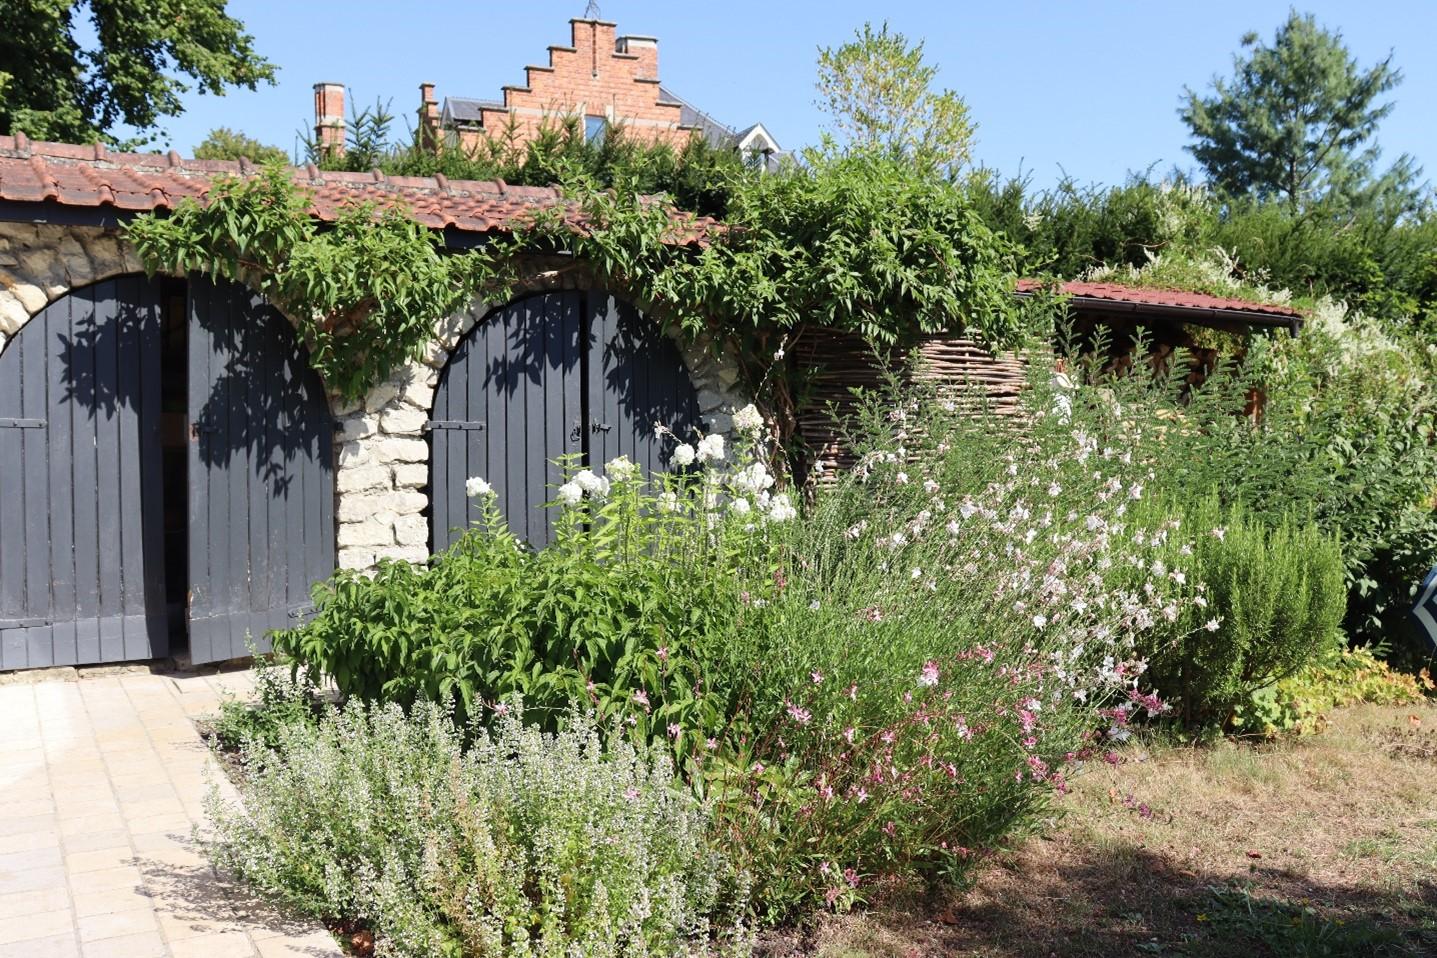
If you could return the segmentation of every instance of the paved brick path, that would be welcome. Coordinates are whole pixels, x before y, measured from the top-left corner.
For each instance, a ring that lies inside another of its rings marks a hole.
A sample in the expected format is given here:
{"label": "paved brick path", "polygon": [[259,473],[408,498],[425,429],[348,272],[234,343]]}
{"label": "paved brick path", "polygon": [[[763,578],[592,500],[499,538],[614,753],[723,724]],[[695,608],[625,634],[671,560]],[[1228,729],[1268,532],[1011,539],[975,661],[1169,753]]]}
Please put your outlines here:
{"label": "paved brick path", "polygon": [[220,778],[191,720],[216,710],[223,688],[247,688],[249,673],[184,677],[135,673],[0,686],[0,958],[190,958],[230,958],[234,956],[337,958],[341,954],[328,933],[310,922],[288,922],[215,875],[191,840],[191,826],[202,821],[207,768]]}

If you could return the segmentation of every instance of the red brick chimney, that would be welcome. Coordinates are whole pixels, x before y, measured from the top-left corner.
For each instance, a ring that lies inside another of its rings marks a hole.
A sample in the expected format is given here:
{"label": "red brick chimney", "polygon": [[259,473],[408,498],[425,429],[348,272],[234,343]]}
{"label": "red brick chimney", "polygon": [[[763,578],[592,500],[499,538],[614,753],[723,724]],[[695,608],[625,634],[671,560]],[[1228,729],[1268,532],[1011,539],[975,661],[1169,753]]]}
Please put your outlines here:
{"label": "red brick chimney", "polygon": [[316,83],[314,87],[315,97],[315,144],[322,157],[340,157],[344,155],[346,134],[345,115],[345,86],[339,83]]}
{"label": "red brick chimney", "polygon": [[630,56],[637,60],[634,76],[639,79],[659,80],[658,59],[658,42],[656,37],[631,35],[616,38],[616,53]]}
{"label": "red brick chimney", "polygon": [[437,152],[440,142],[439,136],[440,114],[438,103],[434,91],[436,86],[432,83],[421,83],[419,87],[421,94],[421,104],[418,111],[418,131],[419,147],[432,152]]}

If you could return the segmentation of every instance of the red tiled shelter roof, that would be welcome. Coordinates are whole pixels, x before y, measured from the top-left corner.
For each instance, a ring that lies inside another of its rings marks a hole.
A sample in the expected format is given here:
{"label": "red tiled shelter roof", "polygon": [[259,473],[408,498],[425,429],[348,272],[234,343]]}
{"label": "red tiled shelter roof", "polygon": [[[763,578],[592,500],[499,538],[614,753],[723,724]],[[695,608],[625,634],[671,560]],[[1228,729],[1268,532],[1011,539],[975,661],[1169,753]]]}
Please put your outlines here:
{"label": "red tiled shelter roof", "polygon": [[[246,161],[210,161],[181,158],[177,153],[112,153],[100,144],[87,146],[33,141],[19,135],[0,137],[0,200],[27,203],[46,203],[138,213],[171,210],[184,198],[205,198],[216,176],[252,176],[259,167]],[[370,173],[322,171],[312,165],[290,168],[294,181],[312,194],[310,213],[322,221],[333,221],[347,203],[372,202],[382,207],[402,205],[416,221],[428,227],[474,233],[502,232],[532,212],[558,207],[567,209],[571,224],[581,229],[585,222],[577,204],[554,188],[509,185],[502,181],[451,180],[441,175],[430,177],[388,176],[376,170]],[[713,221],[675,213],[676,224],[683,224],[682,241],[700,240]]]}
{"label": "red tiled shelter roof", "polygon": [[[1121,284],[1069,281],[1058,284],[1058,291],[1087,307],[1101,308],[1104,303],[1134,307],[1152,307],[1175,310],[1191,310],[1195,313],[1222,313],[1257,314],[1278,320],[1274,325],[1286,325],[1302,317],[1302,313],[1291,307],[1171,289],[1129,286]],[[1044,287],[1042,280],[1024,279],[1017,283],[1018,293],[1030,293]]]}
{"label": "red tiled shelter roof", "polygon": [[[251,176],[259,167],[247,161],[211,161],[181,158],[177,153],[112,153],[101,145],[79,145],[32,141],[22,135],[0,136],[0,200],[134,213],[171,210],[184,198],[204,198],[218,175]],[[372,202],[380,206],[403,206],[416,221],[431,228],[478,234],[502,232],[533,212],[560,207],[575,229],[584,229],[584,218],[577,203],[552,187],[512,186],[501,181],[450,180],[441,175],[430,177],[388,176],[380,172],[362,173],[323,171],[312,165],[290,168],[294,181],[311,192],[311,214],[323,221],[334,221],[347,203]],[[1078,305],[1096,309],[1104,306],[1190,318],[1223,318],[1295,328],[1302,315],[1293,308],[1196,293],[1104,283],[1064,282],[1059,288]],[[717,221],[675,212],[676,240],[683,243],[703,243]],[[1041,281],[1025,279],[1017,282],[1017,293],[1031,293],[1045,285]]]}

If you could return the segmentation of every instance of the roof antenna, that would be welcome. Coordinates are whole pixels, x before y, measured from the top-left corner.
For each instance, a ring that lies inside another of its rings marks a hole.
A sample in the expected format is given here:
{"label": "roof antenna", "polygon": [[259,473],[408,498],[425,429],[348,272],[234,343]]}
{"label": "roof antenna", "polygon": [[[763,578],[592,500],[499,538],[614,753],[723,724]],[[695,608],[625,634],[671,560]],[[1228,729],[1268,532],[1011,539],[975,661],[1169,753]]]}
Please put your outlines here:
{"label": "roof antenna", "polygon": [[601,13],[597,0],[588,0],[583,19],[594,20],[600,19]]}

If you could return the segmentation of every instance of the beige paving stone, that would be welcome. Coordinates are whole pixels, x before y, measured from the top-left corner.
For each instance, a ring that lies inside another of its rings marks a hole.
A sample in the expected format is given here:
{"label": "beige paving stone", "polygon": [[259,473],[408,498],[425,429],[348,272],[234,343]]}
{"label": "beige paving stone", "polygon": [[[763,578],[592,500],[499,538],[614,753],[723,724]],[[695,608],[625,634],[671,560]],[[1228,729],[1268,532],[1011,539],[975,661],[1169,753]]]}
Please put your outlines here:
{"label": "beige paving stone", "polygon": [[124,828],[125,823],[121,813],[117,812],[70,817],[62,816],[58,818],[59,828],[62,838],[103,831],[111,831]]}
{"label": "beige paving stone", "polygon": [[57,866],[49,868],[32,869],[18,872],[0,873],[0,895],[64,887],[66,875],[62,867]]}
{"label": "beige paving stone", "polygon": [[132,865],[69,875],[70,890],[77,895],[89,891],[128,886],[138,887],[143,885],[143,878],[138,868]]}
{"label": "beige paving stone", "polygon": [[107,870],[136,864],[136,854],[127,842],[120,846],[67,854],[64,859],[64,864],[68,873],[73,876],[87,872]]}
{"label": "beige paving stone", "polygon": [[154,908],[148,905],[126,910],[77,918],[75,922],[81,942],[94,941],[140,933],[158,931],[158,926]]}
{"label": "beige paving stone", "polygon": [[124,847],[130,844],[129,833],[122,829],[84,833],[67,837],[64,841],[64,848],[66,853],[72,853]]}
{"label": "beige paving stone", "polygon": [[175,958],[252,958],[257,954],[254,945],[244,933],[236,931],[216,934],[211,934],[170,942],[171,955]]}
{"label": "beige paving stone", "polygon": [[79,943],[73,931],[42,939],[34,939],[11,944],[0,945],[0,958],[80,958]]}
{"label": "beige paving stone", "polygon": [[181,803],[175,803],[175,811],[162,814],[127,817],[127,827],[132,834],[151,834],[167,830],[188,832],[192,825],[193,820]]}
{"label": "beige paving stone", "polygon": [[43,847],[0,855],[0,873],[22,871],[40,868],[56,868],[63,864],[62,856],[59,847]]}
{"label": "beige paving stone", "polygon": [[186,814],[183,804],[179,798],[173,796],[155,799],[146,799],[134,802],[121,801],[120,806],[121,813],[128,823],[141,819],[167,815],[179,820],[184,819]]}
{"label": "beige paving stone", "polygon": [[75,917],[69,908],[55,910],[4,919],[0,919],[0,944],[8,944],[42,938],[47,938],[62,934],[71,930]]}
{"label": "beige paving stone", "polygon": [[255,944],[258,955],[262,958],[343,958],[343,954],[333,937],[326,932],[317,932],[298,938],[289,936],[256,940]]}
{"label": "beige paving stone", "polygon": [[83,943],[81,947],[82,958],[167,958],[170,952],[160,933],[152,932],[141,933]]}
{"label": "beige paving stone", "polygon": [[66,799],[57,799],[57,816],[65,819],[84,818],[100,815],[117,814],[121,811],[118,801],[106,792],[96,790],[78,794]]}
{"label": "beige paving stone", "polygon": [[75,914],[79,917],[86,917],[130,910],[146,907],[153,908],[155,904],[147,889],[140,885],[122,885],[116,887],[95,889],[74,893],[71,897]]}
{"label": "beige paving stone", "polygon": [[44,847],[59,847],[61,839],[58,830],[52,821],[52,827],[46,828],[39,828],[29,832],[0,836],[0,854],[4,854]]}
{"label": "beige paving stone", "polygon": [[53,797],[39,797],[22,800],[16,800],[0,805],[0,815],[12,815],[26,817],[33,817],[39,815],[54,814],[56,810],[56,805]]}
{"label": "beige paving stone", "polygon": [[0,895],[0,919],[16,918],[40,913],[63,910],[70,907],[71,897],[65,886],[51,886],[43,889],[4,895]]}
{"label": "beige paving stone", "polygon": [[155,912],[164,937],[171,943],[202,937],[211,937],[229,934],[245,934],[241,924],[228,914],[200,914],[198,908],[186,907],[177,912],[167,911],[164,906]]}
{"label": "beige paving stone", "polygon": [[261,954],[267,958],[332,958],[341,954],[331,936],[313,921],[285,917],[238,886],[217,878],[191,834],[195,823],[206,823],[201,805],[212,780],[231,801],[236,796],[194,728],[192,718],[215,711],[228,688],[244,693],[253,684],[250,672],[174,678],[137,672],[0,688],[0,921],[24,922],[39,914],[67,924],[56,929],[33,920],[15,932],[33,936],[16,946],[0,941],[0,958],[223,958]]}
{"label": "beige paving stone", "polygon": [[0,836],[28,833],[32,831],[42,831],[53,827],[55,819],[50,815],[39,815],[13,818],[0,818]]}

